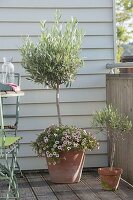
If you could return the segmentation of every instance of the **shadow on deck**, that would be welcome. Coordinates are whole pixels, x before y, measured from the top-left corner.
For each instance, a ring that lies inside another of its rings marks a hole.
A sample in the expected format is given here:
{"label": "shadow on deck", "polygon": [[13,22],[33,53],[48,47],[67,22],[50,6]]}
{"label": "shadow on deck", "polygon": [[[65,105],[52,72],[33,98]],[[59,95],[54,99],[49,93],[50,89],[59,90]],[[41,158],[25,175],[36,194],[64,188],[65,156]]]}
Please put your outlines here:
{"label": "shadow on deck", "polygon": [[[48,173],[38,172],[39,173],[32,172],[24,173],[24,178],[18,178],[20,197],[21,200],[100,200],[129,200],[133,200],[133,188],[127,184],[122,181],[120,182],[120,186],[118,190],[114,192],[110,191],[105,191],[101,189],[99,178],[96,172],[92,171],[90,172],[85,172],[82,174],[82,178],[80,182],[79,183],[71,184],[55,184],[50,182],[50,179]],[[7,184],[3,182],[0,182],[0,199],[4,199],[5,198],[1,198],[5,195],[5,189],[7,186]]]}

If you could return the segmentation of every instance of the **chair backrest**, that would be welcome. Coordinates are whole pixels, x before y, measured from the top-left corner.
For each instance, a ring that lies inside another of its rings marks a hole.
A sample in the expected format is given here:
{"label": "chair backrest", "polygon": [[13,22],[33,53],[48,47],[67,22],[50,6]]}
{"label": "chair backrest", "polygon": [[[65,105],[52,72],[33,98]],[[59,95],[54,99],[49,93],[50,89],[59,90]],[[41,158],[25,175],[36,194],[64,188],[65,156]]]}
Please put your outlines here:
{"label": "chair backrest", "polygon": [[2,101],[1,92],[0,94],[0,157],[2,157],[3,153],[3,148],[5,148],[5,144],[4,146],[5,142],[5,134],[4,127],[3,114]]}

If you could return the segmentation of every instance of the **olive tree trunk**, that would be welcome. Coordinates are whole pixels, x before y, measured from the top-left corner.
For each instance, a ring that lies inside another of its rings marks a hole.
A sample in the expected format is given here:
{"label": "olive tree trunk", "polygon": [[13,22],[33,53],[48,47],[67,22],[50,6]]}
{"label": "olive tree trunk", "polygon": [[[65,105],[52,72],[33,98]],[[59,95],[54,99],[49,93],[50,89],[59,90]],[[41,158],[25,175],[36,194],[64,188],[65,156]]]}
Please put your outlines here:
{"label": "olive tree trunk", "polygon": [[110,163],[110,167],[112,171],[114,164],[115,153],[116,149],[116,142],[114,138],[113,137],[112,142],[111,146],[112,145],[111,150],[111,154]]}
{"label": "olive tree trunk", "polygon": [[59,101],[59,84],[57,84],[56,93],[56,105],[57,109],[58,121],[60,127],[62,125],[61,118],[60,110]]}

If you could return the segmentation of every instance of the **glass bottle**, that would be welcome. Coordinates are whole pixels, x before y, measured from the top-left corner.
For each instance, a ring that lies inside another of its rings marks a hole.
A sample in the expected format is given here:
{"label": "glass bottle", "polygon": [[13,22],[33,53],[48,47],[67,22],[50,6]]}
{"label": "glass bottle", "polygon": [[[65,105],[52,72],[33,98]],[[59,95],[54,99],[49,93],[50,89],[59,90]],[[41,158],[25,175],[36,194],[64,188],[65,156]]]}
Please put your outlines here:
{"label": "glass bottle", "polygon": [[3,57],[3,60],[4,62],[2,66],[2,81],[3,85],[5,83],[14,83],[14,65],[10,62],[12,62],[12,57],[6,58],[8,57]]}

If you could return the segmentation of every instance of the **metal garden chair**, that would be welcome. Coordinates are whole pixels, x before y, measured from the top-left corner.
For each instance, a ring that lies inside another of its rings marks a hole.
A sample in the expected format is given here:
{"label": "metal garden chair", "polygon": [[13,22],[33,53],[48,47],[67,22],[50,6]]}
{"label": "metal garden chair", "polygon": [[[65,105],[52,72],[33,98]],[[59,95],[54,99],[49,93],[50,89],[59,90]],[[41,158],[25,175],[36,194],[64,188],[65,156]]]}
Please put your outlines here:
{"label": "metal garden chair", "polygon": [[3,109],[2,98],[7,97],[14,97],[12,96],[18,97],[24,95],[24,93],[20,91],[21,92],[17,92],[11,91],[11,88],[0,83],[0,126],[1,124],[0,133],[0,159],[1,157],[0,164],[0,180],[6,180],[8,183],[8,190],[5,199],[7,200],[13,198],[14,198],[17,200],[19,199],[19,193],[17,181],[15,173],[14,173],[16,165],[18,168],[19,166],[17,160],[17,156],[19,148],[19,142],[21,138],[16,136],[16,128],[15,131],[15,135],[8,135],[4,126]]}

